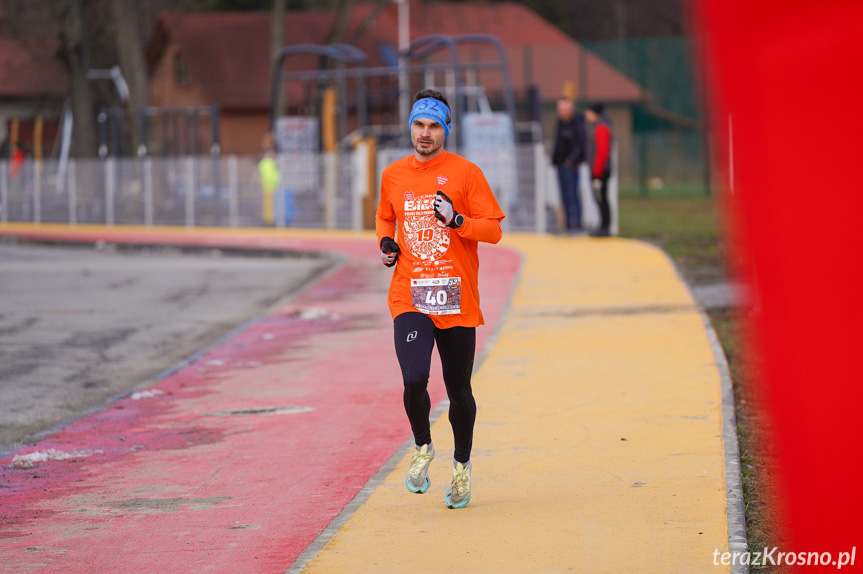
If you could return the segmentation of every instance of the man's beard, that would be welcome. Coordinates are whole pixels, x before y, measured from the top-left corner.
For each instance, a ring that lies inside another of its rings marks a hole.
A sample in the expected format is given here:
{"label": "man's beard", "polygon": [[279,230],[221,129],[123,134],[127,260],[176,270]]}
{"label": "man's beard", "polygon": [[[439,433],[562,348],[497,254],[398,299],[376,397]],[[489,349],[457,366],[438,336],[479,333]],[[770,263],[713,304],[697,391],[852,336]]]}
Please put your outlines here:
{"label": "man's beard", "polygon": [[430,155],[436,152],[442,146],[442,142],[438,145],[434,147],[434,140],[422,143],[431,143],[432,145],[427,148],[421,148],[419,138],[414,145],[414,148],[416,152],[422,155]]}

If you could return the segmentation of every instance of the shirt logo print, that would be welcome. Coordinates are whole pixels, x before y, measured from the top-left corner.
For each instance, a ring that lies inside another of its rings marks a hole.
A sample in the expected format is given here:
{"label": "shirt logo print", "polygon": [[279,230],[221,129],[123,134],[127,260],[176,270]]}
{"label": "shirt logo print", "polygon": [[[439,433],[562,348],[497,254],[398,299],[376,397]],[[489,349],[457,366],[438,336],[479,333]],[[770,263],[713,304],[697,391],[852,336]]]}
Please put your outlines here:
{"label": "shirt logo print", "polygon": [[406,249],[416,259],[410,263],[416,265],[423,265],[441,259],[448,250],[450,243],[450,228],[440,225],[434,214],[434,195],[423,195],[413,201],[405,202],[404,220],[399,232],[403,233]]}
{"label": "shirt logo print", "polygon": [[448,179],[448,178],[442,175],[438,175],[437,178],[437,185],[442,186],[447,183]]}

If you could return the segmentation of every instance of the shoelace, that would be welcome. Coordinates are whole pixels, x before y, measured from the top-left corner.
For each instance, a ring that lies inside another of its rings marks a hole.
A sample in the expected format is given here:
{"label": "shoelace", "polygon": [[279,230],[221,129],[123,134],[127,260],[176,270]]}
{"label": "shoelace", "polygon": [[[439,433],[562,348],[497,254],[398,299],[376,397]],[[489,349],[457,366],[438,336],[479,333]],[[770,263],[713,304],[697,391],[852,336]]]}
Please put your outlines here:
{"label": "shoelace", "polygon": [[428,452],[424,453],[417,451],[414,455],[411,462],[410,470],[411,476],[417,477],[426,464],[434,457],[433,453]]}
{"label": "shoelace", "polygon": [[460,471],[455,471],[454,474],[453,483],[455,492],[461,495],[469,491],[470,481],[470,477],[466,469]]}

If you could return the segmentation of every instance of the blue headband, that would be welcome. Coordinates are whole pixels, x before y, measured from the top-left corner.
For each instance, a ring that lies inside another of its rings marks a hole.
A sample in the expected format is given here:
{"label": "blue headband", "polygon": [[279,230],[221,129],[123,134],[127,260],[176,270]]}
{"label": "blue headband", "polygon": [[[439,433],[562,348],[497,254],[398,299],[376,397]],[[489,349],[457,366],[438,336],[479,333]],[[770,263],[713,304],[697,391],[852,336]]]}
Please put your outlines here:
{"label": "blue headband", "polygon": [[417,118],[431,119],[441,125],[444,129],[445,133],[445,137],[448,137],[450,130],[451,116],[450,109],[442,102],[434,98],[422,98],[414,104],[411,110],[409,121],[409,129]]}

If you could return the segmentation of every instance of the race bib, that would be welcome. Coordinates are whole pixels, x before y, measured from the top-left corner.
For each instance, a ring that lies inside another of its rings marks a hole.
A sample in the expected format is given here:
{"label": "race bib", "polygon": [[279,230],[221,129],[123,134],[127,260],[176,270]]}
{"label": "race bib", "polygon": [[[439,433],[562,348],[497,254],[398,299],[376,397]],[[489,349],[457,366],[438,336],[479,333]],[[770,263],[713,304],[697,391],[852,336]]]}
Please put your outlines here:
{"label": "race bib", "polygon": [[460,313],[461,277],[444,277],[442,278],[411,279],[411,292],[413,305],[418,311],[430,315],[451,315]]}

